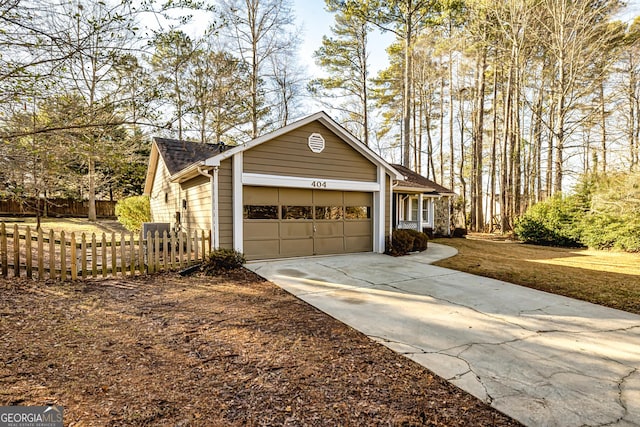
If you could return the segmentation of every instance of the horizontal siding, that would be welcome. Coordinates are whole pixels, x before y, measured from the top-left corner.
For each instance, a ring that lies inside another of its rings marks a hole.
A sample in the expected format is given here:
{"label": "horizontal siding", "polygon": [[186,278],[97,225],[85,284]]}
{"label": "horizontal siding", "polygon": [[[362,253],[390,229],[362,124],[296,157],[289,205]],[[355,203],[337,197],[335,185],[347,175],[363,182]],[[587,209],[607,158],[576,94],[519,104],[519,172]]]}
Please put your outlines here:
{"label": "horizontal siding", "polygon": [[232,176],[232,162],[230,158],[221,162],[218,178],[219,186],[219,229],[220,247],[229,249],[233,248],[233,199]]}
{"label": "horizontal siding", "polygon": [[[376,181],[377,167],[319,122],[314,122],[244,152],[244,172],[269,174],[285,176],[297,176],[309,178],[351,180],[357,181],[372,182]],[[325,140],[325,149],[320,153],[313,153],[307,145],[309,135],[314,132],[322,135]]]}
{"label": "horizontal siding", "polygon": [[200,175],[182,184],[183,196],[187,203],[187,208],[184,214],[185,218],[184,224],[188,230],[211,230],[211,203],[210,178]]}
{"label": "horizontal siding", "polygon": [[166,168],[161,156],[159,156],[157,167],[150,195],[151,219],[152,222],[159,222],[175,224],[175,213],[178,207],[177,201],[179,197],[179,186],[170,182],[170,175]]}

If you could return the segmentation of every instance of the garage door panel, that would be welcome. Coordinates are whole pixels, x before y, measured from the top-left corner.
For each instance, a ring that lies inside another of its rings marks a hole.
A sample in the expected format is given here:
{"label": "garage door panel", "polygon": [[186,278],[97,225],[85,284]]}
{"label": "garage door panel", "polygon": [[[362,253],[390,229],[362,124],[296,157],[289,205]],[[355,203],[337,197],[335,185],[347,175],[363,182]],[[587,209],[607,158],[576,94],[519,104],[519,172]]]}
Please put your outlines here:
{"label": "garage door panel", "polygon": [[372,251],[372,241],[370,236],[360,236],[358,237],[345,237],[345,252],[349,253],[350,252],[367,252]]}
{"label": "garage door panel", "polygon": [[279,239],[279,226],[278,222],[249,222],[245,221],[244,224],[244,230],[243,230],[245,238],[250,240],[261,239]]}
{"label": "garage door panel", "polygon": [[319,206],[334,206],[336,205],[341,206],[344,204],[343,195],[343,191],[332,191],[324,190],[326,191],[317,190],[313,190],[313,201],[314,205]]}
{"label": "garage door panel", "polygon": [[315,254],[321,255],[330,254],[338,254],[346,252],[345,251],[344,237],[335,237],[333,238],[316,238],[315,241],[314,250]]}
{"label": "garage door panel", "polygon": [[279,188],[279,199],[280,204],[287,205],[307,205],[311,206],[313,202],[312,199],[312,190],[305,189],[283,188]]}
{"label": "garage door panel", "polygon": [[372,193],[350,192],[344,192],[344,202],[346,206],[372,206]]}
{"label": "garage door panel", "polygon": [[310,256],[314,254],[314,248],[313,239],[293,239],[281,240],[280,247],[280,256],[286,257],[289,256]]}
{"label": "garage door panel", "polygon": [[244,241],[244,252],[247,259],[251,260],[273,258],[277,258],[280,253],[280,244],[279,240],[255,240],[251,241]]}
{"label": "garage door panel", "polygon": [[341,221],[335,221],[329,222],[316,222],[315,237],[321,237],[319,238],[328,237],[342,237],[344,234],[344,223]]}
{"label": "garage door panel", "polygon": [[243,203],[246,205],[278,205],[278,188],[264,187],[253,187],[245,186],[243,189]]}
{"label": "garage door panel", "polygon": [[371,221],[367,220],[368,221],[346,221],[344,225],[344,232],[345,236],[371,236],[371,230],[372,226]]}
{"label": "garage door panel", "polygon": [[280,236],[282,239],[295,238],[305,238],[312,239],[313,233],[313,224],[311,221],[299,222],[288,222],[284,221],[280,223]]}

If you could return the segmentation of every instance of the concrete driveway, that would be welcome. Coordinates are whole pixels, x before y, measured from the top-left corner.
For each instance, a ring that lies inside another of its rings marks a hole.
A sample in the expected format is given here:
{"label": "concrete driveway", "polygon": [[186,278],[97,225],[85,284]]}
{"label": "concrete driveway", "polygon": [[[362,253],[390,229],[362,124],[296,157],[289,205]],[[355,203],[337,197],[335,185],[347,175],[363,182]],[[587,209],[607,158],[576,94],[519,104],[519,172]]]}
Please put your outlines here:
{"label": "concrete driveway", "polygon": [[395,258],[378,254],[361,254],[293,259],[249,263],[247,267],[312,305],[367,335],[374,340],[415,361],[505,413],[529,426],[640,426],[640,316],[465,273],[433,266],[428,263],[456,254],[454,248],[430,243],[429,249],[421,254]]}

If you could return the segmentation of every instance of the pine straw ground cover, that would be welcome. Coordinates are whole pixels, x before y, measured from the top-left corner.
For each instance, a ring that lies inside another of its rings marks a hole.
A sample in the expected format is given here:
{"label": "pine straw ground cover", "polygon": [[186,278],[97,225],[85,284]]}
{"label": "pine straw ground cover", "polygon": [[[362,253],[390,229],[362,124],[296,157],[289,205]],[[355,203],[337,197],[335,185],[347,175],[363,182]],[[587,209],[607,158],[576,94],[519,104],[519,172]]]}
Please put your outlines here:
{"label": "pine straw ground cover", "polygon": [[509,426],[518,424],[413,362],[396,354],[246,270],[224,277],[183,277],[173,274],[60,284],[0,280],[0,405],[32,405],[55,404],[64,406],[66,426],[129,425],[214,426],[241,425],[455,425]]}

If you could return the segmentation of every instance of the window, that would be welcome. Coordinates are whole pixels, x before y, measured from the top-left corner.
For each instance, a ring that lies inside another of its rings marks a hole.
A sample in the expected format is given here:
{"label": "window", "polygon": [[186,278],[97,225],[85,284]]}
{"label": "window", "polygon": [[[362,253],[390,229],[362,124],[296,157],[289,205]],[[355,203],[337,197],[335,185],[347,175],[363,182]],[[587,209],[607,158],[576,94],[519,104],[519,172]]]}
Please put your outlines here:
{"label": "window", "polygon": [[413,197],[410,201],[411,210],[410,215],[410,220],[414,221],[418,221],[418,199]]}
{"label": "window", "polygon": [[370,213],[371,208],[367,206],[347,206],[345,209],[345,219],[367,219],[371,218],[371,211]]}
{"label": "window", "polygon": [[422,204],[422,221],[428,223],[429,221],[429,199],[423,199]]}
{"label": "window", "polygon": [[311,206],[282,206],[282,220],[293,219],[313,219],[313,210]]}
{"label": "window", "polygon": [[315,220],[341,220],[343,217],[343,210],[342,206],[315,206]]}
{"label": "window", "polygon": [[278,206],[274,205],[244,205],[244,219],[278,219]]}

